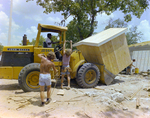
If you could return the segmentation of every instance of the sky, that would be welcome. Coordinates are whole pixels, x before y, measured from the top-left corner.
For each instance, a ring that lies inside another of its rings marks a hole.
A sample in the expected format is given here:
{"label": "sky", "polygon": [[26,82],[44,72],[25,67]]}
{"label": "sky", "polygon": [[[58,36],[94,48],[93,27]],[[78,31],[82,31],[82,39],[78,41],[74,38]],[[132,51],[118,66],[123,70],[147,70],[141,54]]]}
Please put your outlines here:
{"label": "sky", "polygon": [[[19,44],[23,38],[23,35],[26,34],[28,39],[29,39],[31,42],[33,38],[36,38],[37,34],[37,29],[38,23],[45,24],[54,25],[58,25],[58,24],[62,19],[63,21],[63,16],[61,16],[61,13],[53,13],[45,14],[43,13],[44,9],[36,4],[36,0],[28,2],[25,1],[27,0],[13,0],[12,17],[12,18],[11,39],[9,43],[9,44],[13,46],[15,45],[19,45]],[[11,0],[0,0],[0,42],[3,46],[7,46],[8,44],[8,36],[9,24],[10,12]],[[128,23],[129,27],[137,26],[138,27],[138,31],[141,31],[143,34],[141,41],[141,42],[148,41],[150,40],[150,9],[147,9],[142,15],[140,19],[139,19],[134,16],[132,17],[132,21],[131,21]],[[119,19],[117,18],[123,19],[124,15],[119,11],[115,11],[117,12],[113,12],[112,14],[108,16],[104,13],[100,14],[97,15],[96,20],[98,21],[98,25],[96,30],[95,28],[95,32],[99,32],[103,31],[109,20],[111,18],[114,20]],[[66,22],[65,25],[66,25],[71,21],[72,17],[69,17]],[[46,34],[42,34],[46,39]],[[52,35],[57,35],[55,34],[54,34]]]}

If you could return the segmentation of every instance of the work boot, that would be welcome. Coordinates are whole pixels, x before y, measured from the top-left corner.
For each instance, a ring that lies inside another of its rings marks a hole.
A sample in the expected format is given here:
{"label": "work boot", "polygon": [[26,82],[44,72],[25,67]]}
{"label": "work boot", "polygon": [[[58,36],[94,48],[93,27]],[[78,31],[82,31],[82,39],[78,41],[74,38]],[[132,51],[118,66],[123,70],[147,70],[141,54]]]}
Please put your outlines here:
{"label": "work boot", "polygon": [[47,98],[47,101],[45,103],[46,105],[49,104],[52,99],[51,98]]}
{"label": "work boot", "polygon": [[40,107],[46,106],[45,105],[45,103],[43,101],[40,105]]}

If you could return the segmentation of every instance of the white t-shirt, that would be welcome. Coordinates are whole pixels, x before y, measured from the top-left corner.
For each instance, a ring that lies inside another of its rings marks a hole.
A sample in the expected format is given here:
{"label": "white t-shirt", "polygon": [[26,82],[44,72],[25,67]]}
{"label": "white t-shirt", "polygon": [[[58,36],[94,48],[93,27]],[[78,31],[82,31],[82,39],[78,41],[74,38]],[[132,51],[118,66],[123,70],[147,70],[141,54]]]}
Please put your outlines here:
{"label": "white t-shirt", "polygon": [[52,46],[52,44],[49,45],[48,43],[51,43],[51,41],[48,37],[46,40],[47,47],[51,48]]}

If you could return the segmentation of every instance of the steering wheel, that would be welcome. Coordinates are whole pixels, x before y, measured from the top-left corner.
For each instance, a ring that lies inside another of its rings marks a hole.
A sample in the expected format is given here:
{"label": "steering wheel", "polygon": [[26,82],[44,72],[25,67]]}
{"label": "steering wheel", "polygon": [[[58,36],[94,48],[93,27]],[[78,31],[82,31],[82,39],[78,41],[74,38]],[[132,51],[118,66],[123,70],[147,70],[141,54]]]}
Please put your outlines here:
{"label": "steering wheel", "polygon": [[61,61],[62,60],[62,56],[60,52],[62,50],[62,46],[61,45],[57,45],[54,49],[55,54],[57,59],[59,59]]}
{"label": "steering wheel", "polygon": [[62,50],[62,46],[61,45],[57,45],[54,49],[55,53],[57,51],[61,51]]}

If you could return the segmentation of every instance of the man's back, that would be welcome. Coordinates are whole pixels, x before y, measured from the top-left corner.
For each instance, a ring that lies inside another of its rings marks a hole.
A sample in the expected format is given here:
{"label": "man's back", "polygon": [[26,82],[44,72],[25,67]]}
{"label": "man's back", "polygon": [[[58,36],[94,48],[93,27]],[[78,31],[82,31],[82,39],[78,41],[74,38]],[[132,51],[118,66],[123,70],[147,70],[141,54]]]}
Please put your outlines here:
{"label": "man's back", "polygon": [[53,66],[53,63],[46,58],[44,57],[42,57],[41,62],[40,69],[40,73],[46,74],[49,73],[50,68]]}

